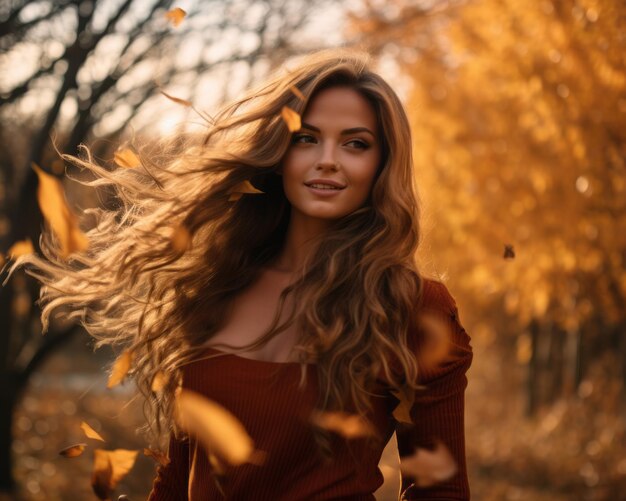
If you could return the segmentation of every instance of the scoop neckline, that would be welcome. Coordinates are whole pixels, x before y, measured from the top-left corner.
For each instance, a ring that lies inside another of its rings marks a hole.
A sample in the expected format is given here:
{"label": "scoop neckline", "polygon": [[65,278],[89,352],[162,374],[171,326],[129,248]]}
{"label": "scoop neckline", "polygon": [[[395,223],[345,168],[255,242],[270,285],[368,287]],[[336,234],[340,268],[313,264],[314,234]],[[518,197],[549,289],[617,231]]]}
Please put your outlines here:
{"label": "scoop neckline", "polygon": [[[211,351],[215,353],[218,353],[225,357],[229,357],[243,364],[251,365],[268,366],[276,367],[279,366],[299,366],[300,362],[293,361],[287,362],[280,362],[270,361],[246,357],[233,353],[223,351],[213,347],[207,346],[204,351]],[[309,363],[305,363],[306,366],[312,366],[313,364]]]}

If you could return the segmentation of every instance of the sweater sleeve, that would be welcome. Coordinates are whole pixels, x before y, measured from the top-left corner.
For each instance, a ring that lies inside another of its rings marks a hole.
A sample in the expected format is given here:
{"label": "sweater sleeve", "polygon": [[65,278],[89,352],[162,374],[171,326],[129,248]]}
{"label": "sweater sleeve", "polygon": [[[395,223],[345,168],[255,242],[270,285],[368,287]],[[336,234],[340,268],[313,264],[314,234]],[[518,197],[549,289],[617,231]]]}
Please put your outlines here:
{"label": "sweater sleeve", "polygon": [[[446,501],[469,500],[470,496],[466,465],[464,426],[464,395],[467,384],[466,372],[471,365],[473,354],[470,344],[470,338],[460,323],[456,303],[444,285],[434,281],[425,281],[421,304],[422,310],[440,319],[448,329],[450,343],[448,352],[444,360],[435,365],[421,364],[419,382],[425,388],[415,391],[414,402],[410,410],[411,423],[397,423],[396,432],[400,457],[412,455],[418,447],[432,449],[438,442],[442,442],[448,449],[456,462],[458,469],[456,474],[448,480],[429,487],[418,487],[414,482],[414,478],[403,474],[401,480],[401,499],[426,501],[431,500]],[[420,346],[423,346],[423,337],[417,336],[414,346],[420,361]]]}
{"label": "sweater sleeve", "polygon": [[170,438],[168,451],[168,455],[170,462],[166,465],[160,465],[157,469],[157,475],[153,482],[153,485],[147,501],[188,501],[189,459],[189,439],[179,440],[171,433]]}

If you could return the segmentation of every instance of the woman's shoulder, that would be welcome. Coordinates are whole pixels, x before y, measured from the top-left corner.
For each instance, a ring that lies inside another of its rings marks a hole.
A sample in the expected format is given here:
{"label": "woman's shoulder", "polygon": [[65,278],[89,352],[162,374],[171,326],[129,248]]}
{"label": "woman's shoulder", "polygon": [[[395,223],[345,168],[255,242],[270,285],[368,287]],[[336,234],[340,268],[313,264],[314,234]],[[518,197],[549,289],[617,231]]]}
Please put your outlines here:
{"label": "woman's shoulder", "polygon": [[456,312],[457,308],[456,302],[445,284],[437,280],[430,278],[422,278],[422,291],[420,296],[418,305],[420,309],[431,310],[445,312],[452,314]]}

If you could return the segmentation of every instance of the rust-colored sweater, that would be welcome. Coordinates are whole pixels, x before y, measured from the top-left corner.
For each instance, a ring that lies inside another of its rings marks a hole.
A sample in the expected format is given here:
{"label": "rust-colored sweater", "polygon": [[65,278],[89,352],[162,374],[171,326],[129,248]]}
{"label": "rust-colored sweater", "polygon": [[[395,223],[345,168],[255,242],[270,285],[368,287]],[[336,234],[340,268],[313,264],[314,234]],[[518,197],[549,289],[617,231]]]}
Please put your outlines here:
{"label": "rust-colored sweater", "polygon": [[[450,450],[458,465],[458,473],[451,479],[427,488],[417,488],[409,476],[402,476],[401,497],[407,500],[469,500],[469,490],[466,468],[464,432],[464,393],[467,385],[466,372],[472,361],[470,339],[459,321],[455,302],[444,284],[426,279],[419,307],[439,315],[451,329],[453,347],[447,360],[435,368],[421,370],[420,381],[426,388],[417,391],[410,413],[413,424],[397,423],[392,414],[398,400],[387,391],[381,391],[382,396],[373,398],[373,413],[368,416],[383,439],[379,447],[372,448],[365,439],[344,439],[336,436],[334,461],[326,462],[318,455],[308,418],[315,405],[318,388],[315,365],[308,365],[306,390],[299,390],[300,367],[299,363],[279,363],[255,360],[232,354],[196,361],[183,368],[183,387],[200,393],[228,409],[242,422],[258,449],[267,452],[262,465],[246,464],[231,468],[219,481],[225,496],[220,493],[207,456],[194,438],[178,440],[171,434],[168,453],[171,461],[167,466],[159,466],[148,501],[210,501],[223,499],[261,501],[334,500],[376,500],[373,494],[384,482],[378,464],[384,447],[396,430],[400,457],[412,454],[416,447],[432,447],[439,439]],[[419,351],[420,339],[411,339],[412,346]]]}

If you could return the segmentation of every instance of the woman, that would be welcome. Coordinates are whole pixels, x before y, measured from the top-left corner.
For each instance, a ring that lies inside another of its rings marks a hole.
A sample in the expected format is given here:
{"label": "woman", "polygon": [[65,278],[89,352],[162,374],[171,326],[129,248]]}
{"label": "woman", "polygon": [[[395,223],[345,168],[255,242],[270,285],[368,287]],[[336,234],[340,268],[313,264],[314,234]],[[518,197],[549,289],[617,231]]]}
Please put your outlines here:
{"label": "woman", "polygon": [[[87,233],[91,248],[66,262],[59,259],[56,241],[46,234],[41,243],[49,263],[34,257],[18,261],[39,266],[34,274],[45,284],[40,295],[45,329],[52,308],[69,307],[99,343],[125,346],[134,353],[132,372],[153,413],[148,424],[157,434],[168,432],[170,464],[159,467],[149,499],[153,501],[232,499],[279,500],[371,499],[384,480],[377,466],[384,446],[396,430],[401,458],[441,443],[452,453],[458,473],[424,489],[407,473],[401,478],[403,499],[470,499],[465,464],[463,416],[466,373],[473,359],[468,335],[459,323],[455,302],[443,284],[421,277],[414,259],[419,240],[418,207],[414,184],[409,125],[401,103],[387,83],[368,68],[367,57],[344,49],[313,53],[221,112],[215,119],[203,144],[184,146],[183,153],[159,162],[142,158],[143,169],[104,170],[90,159],[67,158],[97,174],[99,180],[89,183],[115,186],[122,205],[113,211],[93,210],[99,224]],[[230,468],[177,427],[173,414],[174,391],[180,385],[222,405],[239,419],[266,459]],[[348,438],[312,421],[313,413],[338,411],[361,416],[375,431],[369,436]],[[433,329],[426,326],[425,318],[436,319],[446,330],[449,349],[436,363],[430,355]],[[301,116],[301,127],[287,125],[285,106]],[[159,393],[150,389],[156,374],[166,375],[167,383]],[[398,419],[397,409],[409,401],[408,422]]]}

